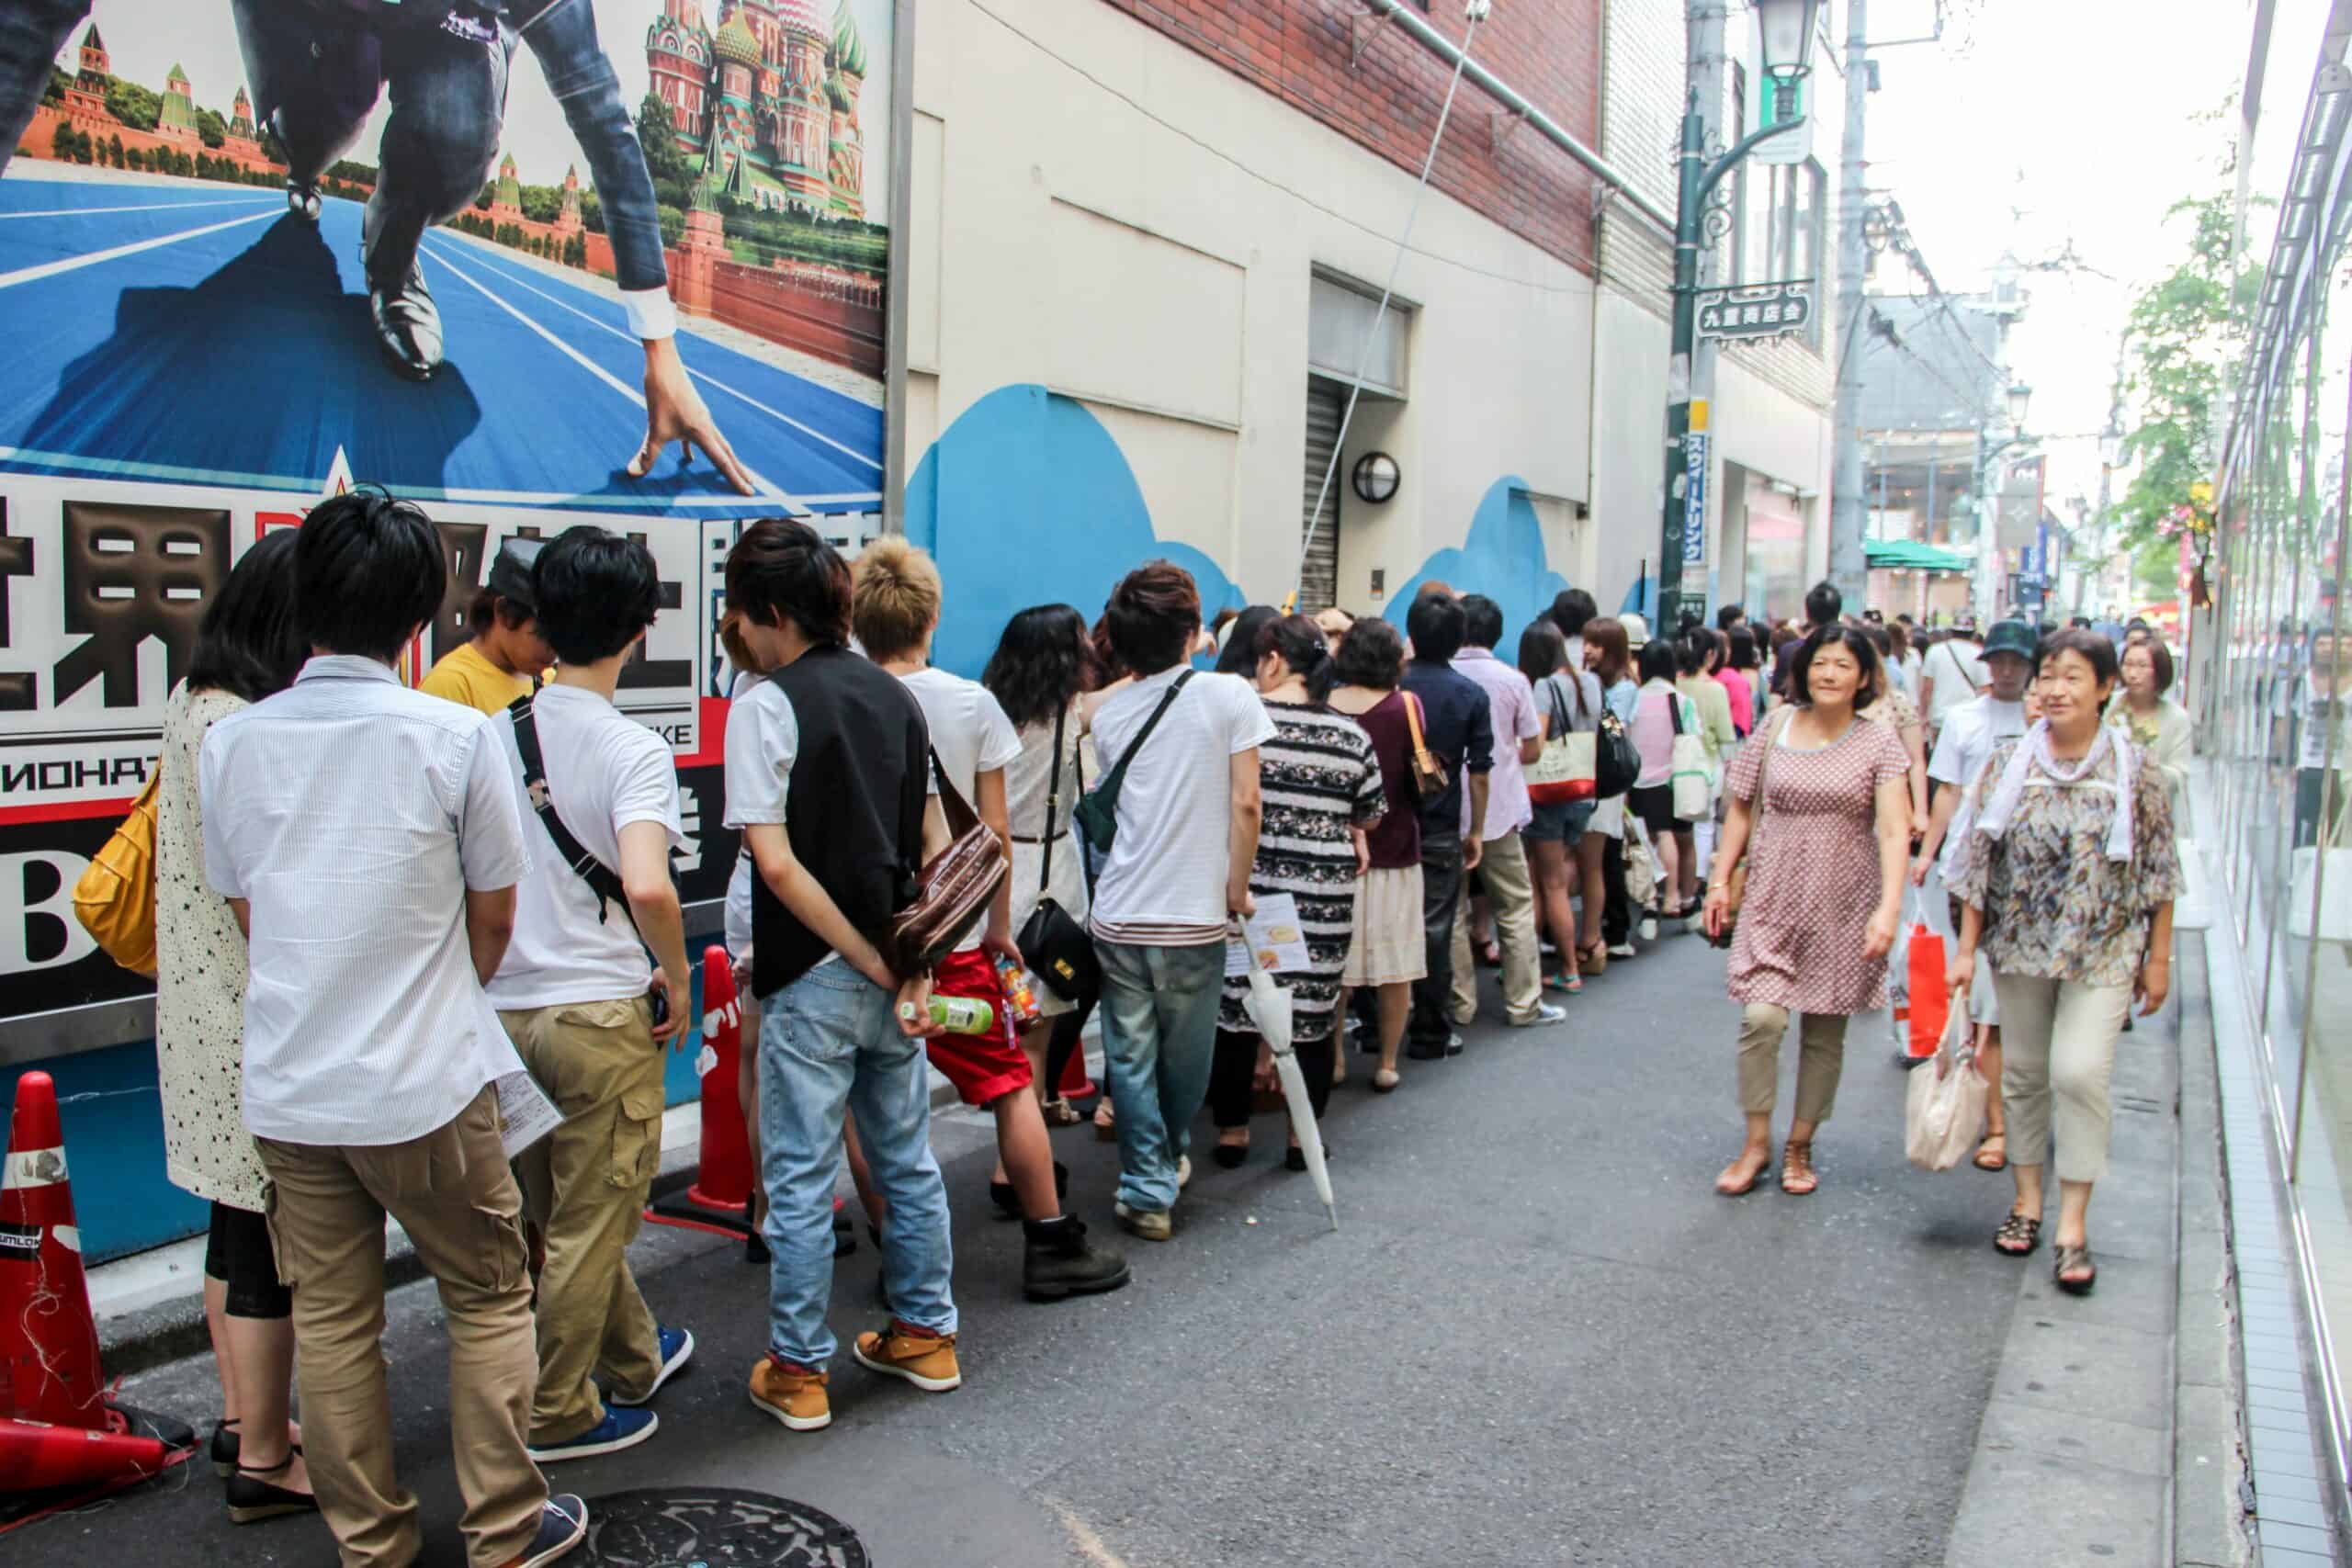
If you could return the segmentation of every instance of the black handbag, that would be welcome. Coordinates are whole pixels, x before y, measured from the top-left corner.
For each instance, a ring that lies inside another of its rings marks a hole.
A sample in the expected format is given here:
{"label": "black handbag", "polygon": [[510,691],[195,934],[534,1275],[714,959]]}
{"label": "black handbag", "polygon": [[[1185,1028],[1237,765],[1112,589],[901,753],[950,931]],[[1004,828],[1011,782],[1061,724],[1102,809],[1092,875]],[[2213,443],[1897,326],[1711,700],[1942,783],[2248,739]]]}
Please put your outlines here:
{"label": "black handbag", "polygon": [[1057,824],[1062,751],[1068,707],[1057,715],[1038,900],[1015,938],[1025,968],[1063,1000],[1081,1007],[1099,998],[1102,981],[1101,966],[1089,933],[1048,892],[1055,840],[1060,835]]}
{"label": "black handbag", "polygon": [[1641,773],[1641,757],[1623,721],[1605,708],[1598,719],[1596,746],[1595,785],[1597,798],[1607,799],[1625,793],[1631,789]]}

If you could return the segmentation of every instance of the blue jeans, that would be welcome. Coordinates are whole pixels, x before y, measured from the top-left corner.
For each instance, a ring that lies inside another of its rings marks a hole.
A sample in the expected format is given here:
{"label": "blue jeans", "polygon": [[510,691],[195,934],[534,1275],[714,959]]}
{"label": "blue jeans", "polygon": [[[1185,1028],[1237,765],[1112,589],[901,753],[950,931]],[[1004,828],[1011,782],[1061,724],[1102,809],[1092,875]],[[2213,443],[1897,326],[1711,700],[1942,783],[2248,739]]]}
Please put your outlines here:
{"label": "blue jeans", "polygon": [[52,62],[77,25],[89,12],[89,0],[22,0],[0,6],[0,171],[5,171],[49,85]]}
{"label": "blue jeans", "polygon": [[763,999],[759,1046],[763,1180],[770,1208],[763,1234],[772,1252],[770,1349],[784,1360],[821,1371],[838,1346],[826,1320],[833,1273],[832,1195],[842,1158],[843,1109],[854,1111],[873,1179],[889,1208],[883,1240],[885,1277],[894,1314],[904,1323],[943,1334],[955,1333],[958,1321],[950,1292],[952,1252],[943,1179],[929,1143],[929,1083],[923,1043],[902,1035],[892,1014],[892,996],[841,960],[812,969]]}
{"label": "blue jeans", "polygon": [[387,85],[391,101],[379,152],[379,172],[366,215],[366,272],[371,284],[394,283],[407,276],[424,230],[469,207],[489,175],[501,141],[514,33],[502,22],[492,41],[475,41],[433,28],[372,29],[357,18],[271,0],[232,0],[232,11],[259,124],[272,127],[288,152],[291,178],[313,182],[356,142]]}
{"label": "blue jeans", "polygon": [[599,39],[592,0],[560,0],[524,30],[522,38],[538,62],[545,77],[589,166],[592,181],[603,209],[605,231],[613,248],[617,286],[628,291],[663,287],[668,282],[656,197],[629,108],[623,100],[619,80]]}
{"label": "blue jeans", "polygon": [[1225,942],[1164,948],[1098,941],[1094,943],[1104,974],[1101,1002],[1105,1055],[1122,1159],[1117,1198],[1134,1210],[1161,1213],[1171,1208],[1178,1195],[1177,1163],[1185,1147],[1190,1123],[1204,1100],[1214,1061],[1216,1025],[1223,979]]}

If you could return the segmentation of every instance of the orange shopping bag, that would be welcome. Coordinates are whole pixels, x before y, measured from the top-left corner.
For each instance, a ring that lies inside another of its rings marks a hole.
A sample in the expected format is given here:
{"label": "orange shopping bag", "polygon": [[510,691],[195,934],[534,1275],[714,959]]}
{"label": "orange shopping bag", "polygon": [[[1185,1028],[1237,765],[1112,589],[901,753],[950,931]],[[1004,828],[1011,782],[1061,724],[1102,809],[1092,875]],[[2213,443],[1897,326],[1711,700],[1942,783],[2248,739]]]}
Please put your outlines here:
{"label": "orange shopping bag", "polygon": [[1906,972],[1908,986],[1908,1054],[1922,1060],[1937,1055],[1948,1020],[1952,998],[1947,985],[1947,961],[1945,939],[1922,920],[1913,925],[1907,945]]}

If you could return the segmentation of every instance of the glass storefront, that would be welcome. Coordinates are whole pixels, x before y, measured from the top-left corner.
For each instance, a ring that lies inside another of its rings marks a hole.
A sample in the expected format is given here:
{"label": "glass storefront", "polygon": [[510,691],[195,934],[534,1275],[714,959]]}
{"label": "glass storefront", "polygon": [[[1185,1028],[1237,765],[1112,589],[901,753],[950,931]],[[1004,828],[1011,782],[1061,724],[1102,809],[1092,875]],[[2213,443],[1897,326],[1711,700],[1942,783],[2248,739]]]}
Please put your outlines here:
{"label": "glass storefront", "polygon": [[2352,288],[2342,276],[2352,181],[2337,153],[2346,113],[2315,91],[2310,114],[2336,128],[2323,146],[2305,146],[2275,191],[2284,215],[2254,314],[2251,350],[2233,370],[2235,413],[2221,468],[2223,477],[2210,565],[2214,607],[2196,618],[2191,637],[2192,701],[2209,771],[2194,828],[2222,880],[2212,891],[2216,924],[2227,920],[2243,942],[2245,980],[2267,1068],[2265,1108],[2282,1154],[2304,1245],[2340,1446],[2346,1433],[2342,1368],[2352,1342],[2352,626],[2343,614],[2352,385]]}

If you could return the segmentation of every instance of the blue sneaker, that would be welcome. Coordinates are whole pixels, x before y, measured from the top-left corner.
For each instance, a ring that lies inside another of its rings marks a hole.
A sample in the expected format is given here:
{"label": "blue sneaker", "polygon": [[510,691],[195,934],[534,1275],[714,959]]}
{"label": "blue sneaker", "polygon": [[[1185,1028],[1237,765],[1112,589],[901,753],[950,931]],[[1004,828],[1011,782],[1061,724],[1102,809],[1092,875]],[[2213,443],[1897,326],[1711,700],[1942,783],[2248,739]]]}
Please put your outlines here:
{"label": "blue sneaker", "polygon": [[530,1458],[540,1464],[580,1459],[618,1451],[639,1444],[653,1436],[658,1427],[658,1418],[652,1412],[608,1406],[603,1422],[567,1440],[545,1445],[531,1445],[526,1450]]}
{"label": "blue sneaker", "polygon": [[658,1348],[662,1362],[658,1374],[652,1384],[641,1397],[632,1398],[616,1393],[607,1396],[607,1404],[632,1408],[648,1404],[662,1386],[692,1358],[695,1343],[690,1330],[664,1326],[658,1329]]}
{"label": "blue sneaker", "polygon": [[521,1553],[506,1568],[542,1568],[571,1552],[584,1540],[589,1517],[583,1501],[576,1495],[551,1495],[546,1503],[537,1534]]}

